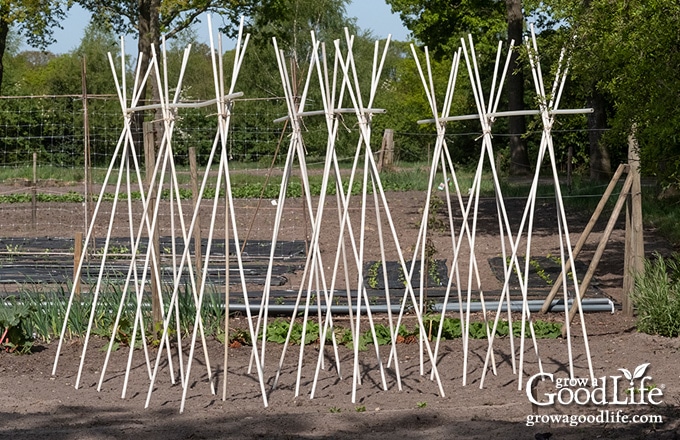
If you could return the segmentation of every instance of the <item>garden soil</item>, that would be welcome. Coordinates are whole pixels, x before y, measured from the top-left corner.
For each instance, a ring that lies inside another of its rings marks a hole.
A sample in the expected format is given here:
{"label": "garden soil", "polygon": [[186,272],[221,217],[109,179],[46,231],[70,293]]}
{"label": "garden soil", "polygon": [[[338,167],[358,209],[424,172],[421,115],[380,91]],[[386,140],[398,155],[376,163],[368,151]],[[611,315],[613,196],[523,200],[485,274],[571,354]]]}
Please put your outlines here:
{"label": "garden soil", "polygon": [[[522,351],[524,364],[523,381],[539,371],[538,357],[529,339],[521,351],[517,338],[513,357],[509,337],[494,340],[495,376],[490,369],[480,389],[488,342],[471,339],[466,360],[462,340],[442,341],[437,358],[439,379],[433,381],[427,353],[417,342],[395,344],[398,363],[388,361],[391,346],[370,347],[359,353],[358,368],[360,380],[353,398],[353,350],[340,345],[337,354],[327,345],[320,356],[319,343],[308,344],[301,354],[299,345],[290,346],[282,357],[283,345],[268,343],[263,371],[267,406],[255,371],[248,372],[252,346],[229,347],[226,380],[226,400],[221,399],[225,380],[222,345],[210,337],[207,343],[216,394],[212,394],[202,346],[197,344],[184,409],[181,414],[182,386],[172,384],[167,359],[164,355],[148,406],[149,374],[142,350],[135,350],[125,398],[121,399],[129,350],[125,346],[112,354],[100,391],[97,387],[103,365],[105,340],[93,336],[86,355],[79,389],[75,388],[84,340],[65,338],[55,376],[52,372],[58,342],[37,343],[32,355],[0,354],[0,439],[104,439],[133,438],[156,439],[270,438],[401,439],[596,439],[677,439],[680,435],[680,340],[637,333],[634,320],[617,310],[613,313],[586,313],[582,324],[577,317],[570,339],[576,377],[589,377],[586,346],[591,353],[594,376],[622,376],[621,368],[632,371],[638,366],[649,363],[646,374],[663,393],[661,405],[569,405],[533,406],[512,370]],[[482,285],[491,292],[502,287],[487,261],[501,254],[495,201],[486,199],[480,206],[476,251]],[[622,221],[618,222],[595,276],[594,291],[621,304],[624,236]],[[391,213],[404,252],[412,252],[424,203],[423,193],[387,193]],[[538,205],[531,255],[559,255],[555,205],[542,200]],[[536,341],[543,370],[562,378],[569,376],[568,340],[560,338]],[[293,208],[284,218],[282,234],[287,241],[309,237],[305,211],[300,201],[292,201]],[[45,237],[45,227],[31,228],[30,209],[23,220],[3,209],[0,213],[0,224],[13,224],[11,231],[2,231],[2,237]],[[610,417],[609,422],[564,423],[562,419],[532,424],[527,421],[537,416],[563,415],[600,416],[604,410]],[[275,211],[270,201],[259,211],[252,239],[265,239]],[[653,231],[645,231],[645,252],[668,255],[674,250]],[[607,219],[600,220],[578,259],[587,265],[595,251]],[[82,220],[82,211],[65,209],[73,218],[60,220],[66,226],[48,235],[72,237]],[[249,229],[257,200],[236,201],[241,215],[239,233]],[[616,415],[662,415],[663,423],[622,424],[613,422]],[[452,238],[445,233],[433,235],[438,259],[446,259]],[[510,222],[516,229],[521,219],[524,200],[507,200]],[[588,219],[569,213],[572,246],[576,242]],[[366,260],[380,256],[380,242],[367,240]],[[322,254],[334,256],[337,245],[333,239],[321,239]],[[318,358],[325,360],[312,400],[310,396]],[[562,321],[563,313],[534,314],[535,320]],[[554,383],[545,382],[536,387],[539,395],[555,391]],[[332,237],[337,218],[323,225],[323,235]],[[363,227],[368,237],[377,234],[377,219]],[[232,318],[231,329],[248,327],[244,317]],[[302,274],[289,274],[289,282],[295,287]],[[348,327],[347,317],[337,317],[335,325]],[[415,317],[408,315],[406,326],[415,327]],[[155,361],[156,348],[149,348],[149,357]],[[278,386],[272,387],[280,363]],[[375,320],[386,323],[386,316],[377,315]],[[384,366],[384,384],[378,357]],[[184,356],[190,351],[185,339]],[[298,373],[298,358],[304,360]]]}

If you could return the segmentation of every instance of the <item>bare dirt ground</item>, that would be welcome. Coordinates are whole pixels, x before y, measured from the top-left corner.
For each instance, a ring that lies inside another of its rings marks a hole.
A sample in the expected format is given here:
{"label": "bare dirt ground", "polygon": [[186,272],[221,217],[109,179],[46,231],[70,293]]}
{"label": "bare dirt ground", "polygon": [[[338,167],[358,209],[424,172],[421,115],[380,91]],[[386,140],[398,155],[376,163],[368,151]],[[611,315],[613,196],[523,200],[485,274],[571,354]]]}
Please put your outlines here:
{"label": "bare dirt ground", "polygon": [[[309,399],[319,350],[317,343],[305,348],[299,396],[294,395],[300,346],[292,346],[285,355],[278,388],[271,390],[282,346],[269,343],[263,372],[269,406],[265,406],[256,373],[247,373],[251,347],[234,348],[229,350],[226,400],[222,400],[223,373],[222,346],[214,340],[207,341],[218,395],[211,395],[202,350],[198,347],[184,412],[179,414],[182,386],[170,383],[168,366],[160,369],[148,409],[144,407],[150,382],[142,353],[136,350],[126,398],[121,399],[128,349],[114,352],[101,391],[96,390],[102,368],[104,340],[94,338],[87,353],[80,390],[74,389],[83,340],[67,340],[60,356],[56,377],[51,375],[57,343],[39,345],[34,354],[23,356],[0,353],[0,439],[97,439],[122,438],[179,439],[238,438],[320,438],[535,439],[647,438],[674,439],[680,435],[680,371],[677,366],[680,340],[639,334],[635,329],[635,321],[618,312],[586,314],[585,321],[595,377],[621,375],[621,367],[632,371],[637,366],[650,362],[647,373],[664,393],[662,405],[595,406],[565,405],[533,407],[512,371],[512,355],[508,338],[497,339],[494,345],[498,375],[488,374],[483,389],[479,389],[488,342],[475,339],[470,342],[467,384],[463,386],[463,341],[442,341],[437,363],[444,397],[436,380],[430,380],[428,361],[421,376],[418,344],[397,344],[402,390],[398,386],[395,365],[386,368],[387,391],[383,391],[375,348],[360,353],[361,384],[352,403],[352,350],[339,346],[342,379],[335,370],[333,351],[325,347],[326,370],[321,372],[314,399]],[[30,227],[30,210],[0,211],[0,225],[16,225],[2,230],[1,236],[72,236],[82,222],[80,207],[63,208],[58,230],[39,225],[36,230]],[[388,199],[403,251],[413,248],[425,195],[417,193],[388,193]],[[596,277],[598,291],[620,303],[623,266],[623,231],[620,223],[611,238]],[[598,415],[602,411],[663,416],[663,424],[582,423],[576,426],[554,421],[526,426],[529,415]],[[554,205],[549,201],[538,205],[532,255],[559,254]],[[476,252],[479,262],[500,254],[495,202],[481,206]],[[537,341],[544,371],[568,377],[568,345],[565,339]],[[282,239],[298,239],[309,236],[301,201],[289,201],[294,208],[284,217]],[[585,343],[579,324],[572,333],[576,377],[588,377]],[[268,200],[261,208],[252,238],[270,238],[274,207]],[[238,201],[239,231],[248,230],[256,201]],[[662,238],[648,230],[645,239],[648,256],[655,250],[667,255],[673,250]],[[601,220],[579,259],[588,264],[607,221]],[[533,346],[526,344],[524,380],[539,371]],[[483,285],[491,291],[501,286],[486,263],[479,266]],[[588,219],[569,214],[572,245]],[[518,225],[525,202],[508,200],[511,224]],[[322,251],[332,255],[337,245],[332,236],[333,221],[323,228],[331,238],[321,242]],[[451,237],[444,233],[433,240],[442,255],[451,244]],[[367,259],[379,256],[379,245],[374,243],[366,249]],[[386,363],[390,346],[380,347],[380,358]],[[537,317],[553,321],[563,319],[560,313]],[[376,233],[377,220],[365,226],[367,233]],[[247,327],[242,317],[232,327]],[[548,392],[550,385],[539,385],[539,392]],[[330,210],[324,218],[338,218]]]}

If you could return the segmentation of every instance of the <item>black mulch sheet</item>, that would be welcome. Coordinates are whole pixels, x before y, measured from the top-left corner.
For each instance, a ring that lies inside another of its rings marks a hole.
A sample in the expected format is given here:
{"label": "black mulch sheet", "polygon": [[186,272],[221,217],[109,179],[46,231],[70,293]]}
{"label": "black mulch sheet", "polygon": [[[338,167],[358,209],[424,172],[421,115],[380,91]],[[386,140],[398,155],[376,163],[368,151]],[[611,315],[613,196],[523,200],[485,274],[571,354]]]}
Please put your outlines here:
{"label": "black mulch sheet", "polygon": [[[6,254],[13,252],[20,253],[39,253],[47,256],[52,252],[73,252],[74,244],[74,238],[0,238],[0,250]],[[306,255],[306,241],[301,240],[293,241],[279,241],[275,248],[275,259],[303,259]],[[243,249],[242,254],[245,259],[269,259],[271,249],[271,240],[249,240],[244,247],[242,242],[238,245]],[[108,248],[116,252],[130,251],[132,247],[130,239],[125,237],[112,237]],[[161,253],[169,253],[172,248],[172,237],[160,237],[159,242]],[[224,240],[214,240],[211,249],[211,254],[224,256]],[[96,238],[94,254],[101,254],[105,245],[105,238]],[[176,253],[181,254],[184,248],[182,239],[176,239]],[[144,253],[147,247],[147,238],[141,238],[139,253]],[[236,255],[235,241],[229,240],[229,255]],[[202,248],[205,253],[207,246],[207,239],[202,239]],[[194,243],[192,239],[190,245],[193,250]]]}
{"label": "black mulch sheet", "polygon": [[[554,257],[532,256],[530,260],[528,284],[530,299],[545,298],[549,293],[562,270],[560,260]],[[488,260],[490,266],[494,274],[499,281],[504,282],[504,270],[502,257],[493,257]],[[509,285],[511,297],[518,295],[520,290],[519,281],[515,270],[513,269]],[[576,271],[579,280],[583,279],[589,265],[579,260],[575,261]],[[592,286],[586,292],[586,297],[602,297],[600,289],[592,288],[597,286],[597,279],[594,277],[590,284]],[[575,296],[573,285],[570,280],[567,285],[569,297]],[[518,257],[519,265],[522,271],[524,271],[525,263],[524,257]],[[558,293],[560,299],[562,296],[562,286]]]}
{"label": "black mulch sheet", "polygon": [[[382,262],[370,261],[364,264],[364,284],[367,289],[385,290],[385,278],[383,274],[383,266]],[[446,260],[435,260],[435,268],[427,268],[428,276],[426,279],[425,287],[431,288],[447,286],[448,280],[448,270],[446,264]],[[405,277],[400,263],[396,261],[388,261],[384,264],[387,269],[387,282],[390,289],[404,289],[405,283]],[[421,264],[417,259],[410,284],[416,288],[420,285],[421,272],[420,274]],[[407,261],[406,266],[407,270],[411,270],[411,261]]]}
{"label": "black mulch sheet", "polygon": [[[74,238],[0,238],[0,283],[6,286],[30,283],[65,283],[73,280],[73,261]],[[275,249],[275,263],[270,284],[272,286],[284,286],[288,281],[284,274],[295,272],[300,269],[306,255],[306,241],[279,241]],[[243,248],[244,276],[248,284],[265,285],[267,269],[271,248],[271,242],[264,240],[249,240]],[[109,244],[109,257],[105,266],[104,276],[111,281],[124,281],[127,276],[129,256],[132,246],[129,238],[112,237]],[[101,257],[105,243],[103,237],[95,240],[94,252],[90,253],[92,259],[83,266],[81,280],[86,283],[93,283],[99,278]],[[213,262],[208,269],[208,281],[216,284],[225,282],[225,268],[218,263]],[[210,254],[224,261],[224,240],[214,240]],[[160,253],[167,258],[172,248],[172,239],[168,237],[160,237]],[[239,271],[232,267],[229,276],[229,284],[239,284],[241,280]],[[139,254],[145,254],[147,246],[147,239],[141,239]],[[175,246],[178,254],[183,253],[182,240],[176,240]],[[234,256],[236,252],[235,242],[230,240],[230,255]],[[138,265],[140,275],[143,268],[144,260],[140,258]],[[204,238],[202,245],[204,256],[208,242]],[[188,279],[188,273],[185,269],[184,277]],[[172,274],[166,269],[168,279]],[[193,249],[193,241],[189,244]]]}

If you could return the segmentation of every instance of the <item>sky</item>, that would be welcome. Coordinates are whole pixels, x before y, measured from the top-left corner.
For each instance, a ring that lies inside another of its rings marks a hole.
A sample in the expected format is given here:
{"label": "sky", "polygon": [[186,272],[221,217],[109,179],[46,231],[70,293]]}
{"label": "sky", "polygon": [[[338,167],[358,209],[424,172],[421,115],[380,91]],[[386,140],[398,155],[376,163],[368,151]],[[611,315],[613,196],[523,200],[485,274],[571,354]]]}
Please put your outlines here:
{"label": "sky", "polygon": [[[370,29],[375,37],[384,38],[390,33],[393,39],[403,41],[408,40],[408,31],[402,24],[397,14],[392,14],[389,6],[382,0],[353,0],[347,8],[348,16],[357,18],[357,22],[360,28],[365,30]],[[56,29],[54,34],[57,42],[49,46],[47,50],[56,54],[66,53],[78,47],[82,38],[84,29],[89,21],[90,14],[77,5],[69,11],[68,17],[62,23],[63,29]],[[198,35],[207,35],[207,24],[205,20],[196,27]],[[129,36],[126,40],[126,46],[131,47],[130,44],[136,40]],[[30,47],[24,46],[21,50],[28,50]]]}

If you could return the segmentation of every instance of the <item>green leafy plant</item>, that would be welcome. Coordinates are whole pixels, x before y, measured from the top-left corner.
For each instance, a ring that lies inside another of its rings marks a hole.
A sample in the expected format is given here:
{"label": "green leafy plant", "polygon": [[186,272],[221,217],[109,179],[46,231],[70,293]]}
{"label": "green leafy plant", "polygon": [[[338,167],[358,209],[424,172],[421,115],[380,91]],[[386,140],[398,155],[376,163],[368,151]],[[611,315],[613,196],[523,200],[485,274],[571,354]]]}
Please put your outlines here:
{"label": "green leafy plant", "polygon": [[427,222],[428,222],[428,229],[441,232],[445,231],[447,227],[447,223],[440,214],[444,207],[445,203],[443,199],[437,196],[430,197]]}
{"label": "green leafy plant", "polygon": [[437,262],[435,256],[438,252],[435,245],[433,241],[428,237],[425,244],[426,270],[427,276],[439,287],[442,283],[439,273]]}
{"label": "green leafy plant", "polygon": [[635,276],[635,289],[630,296],[637,310],[637,329],[641,332],[669,337],[677,337],[680,333],[680,254],[675,253],[669,258],[664,258],[656,253],[654,259],[646,260],[643,272]]}
{"label": "green leafy plant", "polygon": [[659,387],[655,384],[648,384],[650,385],[643,387],[645,388],[636,388],[638,387],[631,388],[627,388],[624,392],[629,395],[635,394],[639,394],[643,393],[647,394],[652,390],[657,388]]}
{"label": "green leafy plant", "polygon": [[378,278],[379,270],[382,264],[383,263],[379,261],[375,261],[369,268],[367,272],[367,282],[368,286],[375,290],[378,286]]}
{"label": "green leafy plant", "polygon": [[361,413],[366,411],[366,407],[363,405],[362,406],[358,406],[355,408],[356,412],[357,412]]}
{"label": "green leafy plant", "polygon": [[542,280],[546,282],[546,284],[551,285],[553,284],[553,280],[551,278],[546,272],[544,268],[542,267],[538,261],[534,259],[529,259],[529,263],[534,269],[536,273]]}
{"label": "green leafy plant", "polygon": [[33,311],[29,305],[13,303],[0,308],[0,345],[5,351],[23,354],[30,352],[33,345],[32,339],[32,334],[27,331],[26,326],[26,322]]}
{"label": "green leafy plant", "polygon": [[427,406],[427,402],[423,401],[421,402],[417,402],[416,406],[418,407],[416,408],[421,408],[421,409],[426,407]]}
{"label": "green leafy plant", "polygon": [[[357,341],[357,347],[358,351],[363,351],[367,350],[369,343],[372,343],[372,338],[369,332],[365,332],[358,335]],[[342,336],[340,339],[340,343],[345,345],[348,349],[354,349],[354,343],[351,330],[346,329],[342,332]]]}
{"label": "green leafy plant", "polygon": [[[555,339],[560,337],[562,328],[561,324],[555,322],[551,322],[539,320],[533,322],[534,331],[537,338],[542,339]],[[515,336],[521,336],[521,321],[517,321],[513,323],[513,331]],[[528,332],[524,333],[528,335]]]}
{"label": "green leafy plant", "polygon": [[[302,340],[303,324],[297,321],[294,322],[291,331],[289,322],[282,319],[276,319],[267,326],[267,340],[271,342],[280,343],[284,343],[290,330],[290,342],[297,345],[301,344]],[[319,324],[313,321],[307,321],[304,343],[309,344],[315,341],[319,338]]]}
{"label": "green leafy plant", "polygon": [[386,345],[390,343],[392,339],[389,327],[385,325],[381,324],[375,324],[374,328],[375,330],[377,340],[379,345]]}
{"label": "green leafy plant", "polygon": [[235,329],[230,331],[230,336],[229,343],[232,345],[252,345],[250,334],[247,330],[241,329]]}
{"label": "green leafy plant", "polygon": [[403,286],[407,286],[407,282],[406,277],[404,273],[403,268],[400,266],[398,269],[398,280]]}
{"label": "green leafy plant", "polygon": [[[113,341],[111,345],[113,352],[119,349],[121,345],[129,345],[131,341],[134,328],[132,323],[127,316],[122,316],[116,329],[116,333],[112,335],[113,331],[113,323],[108,327],[99,326],[94,329],[93,333],[101,337],[108,338],[112,337]],[[141,340],[136,337],[135,345],[139,345],[141,348]],[[106,351],[109,347],[106,346],[102,347],[102,351]]]}
{"label": "green leafy plant", "polygon": [[[536,320],[533,324],[536,337],[540,339],[554,339],[561,336],[561,323]],[[443,339],[453,339],[462,337],[462,324],[459,318],[445,318],[442,324],[442,332],[441,334]],[[493,324],[492,322],[486,323],[480,321],[476,322],[471,322],[469,326],[469,336],[474,339],[483,339],[487,337],[487,326],[490,334]],[[439,330],[441,315],[428,315],[424,317],[424,323],[427,329],[432,321],[432,334],[436,335]],[[509,325],[507,321],[501,320],[498,323],[495,336],[500,337],[504,337],[509,335]],[[521,336],[521,321],[516,321],[512,323],[513,331],[513,335],[517,337]],[[527,326],[525,334],[525,337],[529,337],[529,330]]]}

